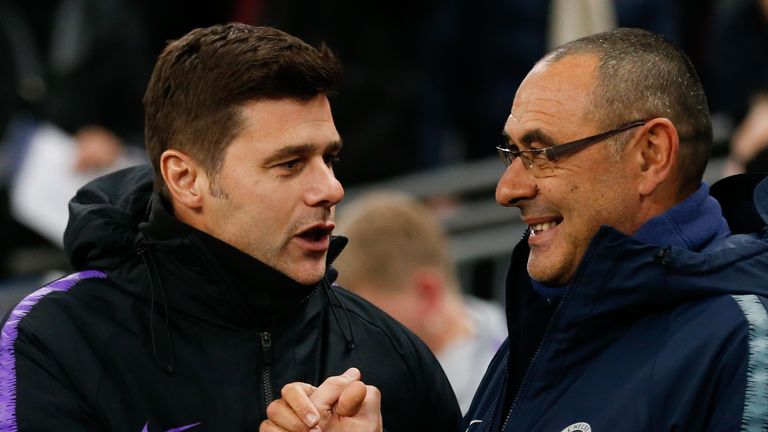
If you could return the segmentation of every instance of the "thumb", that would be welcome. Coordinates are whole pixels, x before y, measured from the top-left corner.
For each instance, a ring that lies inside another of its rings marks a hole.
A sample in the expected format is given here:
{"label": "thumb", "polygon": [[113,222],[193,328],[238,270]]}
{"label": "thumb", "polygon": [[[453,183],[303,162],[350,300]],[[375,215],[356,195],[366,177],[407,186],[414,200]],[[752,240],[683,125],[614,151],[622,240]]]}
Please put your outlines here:
{"label": "thumb", "polygon": [[321,411],[329,411],[339,400],[343,391],[352,383],[360,380],[361,374],[359,370],[355,368],[351,368],[339,376],[333,376],[328,378],[309,396],[312,403]]}
{"label": "thumb", "polygon": [[336,406],[336,411],[340,416],[347,417],[351,417],[357,414],[361,407],[367,393],[367,386],[361,381],[355,381],[346,387],[341,394],[338,402]]}

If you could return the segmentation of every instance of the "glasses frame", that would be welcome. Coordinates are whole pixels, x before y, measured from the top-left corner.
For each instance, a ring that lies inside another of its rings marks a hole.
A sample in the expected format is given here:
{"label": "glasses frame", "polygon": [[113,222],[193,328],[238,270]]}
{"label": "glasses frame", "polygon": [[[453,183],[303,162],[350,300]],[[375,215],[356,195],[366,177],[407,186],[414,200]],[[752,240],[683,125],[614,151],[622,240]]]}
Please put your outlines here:
{"label": "glasses frame", "polygon": [[601,141],[633,128],[645,125],[647,120],[636,120],[622,125],[617,128],[591,136],[550,147],[538,149],[520,150],[517,146],[513,144],[514,148],[510,148],[508,143],[502,145],[496,146],[499,156],[504,164],[508,167],[519,157],[524,161],[523,165],[527,168],[533,168],[535,155],[544,154],[549,161],[555,161],[564,156],[575,153]]}

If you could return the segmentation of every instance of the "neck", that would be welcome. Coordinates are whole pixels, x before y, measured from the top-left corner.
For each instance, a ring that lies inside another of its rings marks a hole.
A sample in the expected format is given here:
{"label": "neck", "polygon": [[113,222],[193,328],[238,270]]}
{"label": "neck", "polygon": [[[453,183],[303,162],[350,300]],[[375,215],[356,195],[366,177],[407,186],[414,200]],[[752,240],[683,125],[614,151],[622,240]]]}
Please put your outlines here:
{"label": "neck", "polygon": [[474,331],[473,325],[465,308],[458,296],[449,296],[446,300],[441,314],[428,326],[424,339],[425,342],[433,352],[438,353],[451,344],[462,339],[467,338],[473,335]]}

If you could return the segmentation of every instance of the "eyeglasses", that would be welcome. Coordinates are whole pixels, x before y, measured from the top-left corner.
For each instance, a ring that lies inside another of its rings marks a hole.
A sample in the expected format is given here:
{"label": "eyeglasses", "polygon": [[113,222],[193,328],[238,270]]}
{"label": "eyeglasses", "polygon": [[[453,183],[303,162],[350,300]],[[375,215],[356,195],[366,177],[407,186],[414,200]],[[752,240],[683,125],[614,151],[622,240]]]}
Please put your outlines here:
{"label": "eyeglasses", "polygon": [[521,157],[524,163],[525,168],[533,168],[537,160],[541,162],[541,155],[544,155],[548,161],[555,161],[562,157],[582,150],[593,144],[597,143],[630,129],[644,125],[647,122],[643,120],[636,120],[609,131],[592,136],[546,148],[525,150],[520,150],[516,144],[505,144],[496,147],[501,159],[506,166],[510,166],[517,157]]}

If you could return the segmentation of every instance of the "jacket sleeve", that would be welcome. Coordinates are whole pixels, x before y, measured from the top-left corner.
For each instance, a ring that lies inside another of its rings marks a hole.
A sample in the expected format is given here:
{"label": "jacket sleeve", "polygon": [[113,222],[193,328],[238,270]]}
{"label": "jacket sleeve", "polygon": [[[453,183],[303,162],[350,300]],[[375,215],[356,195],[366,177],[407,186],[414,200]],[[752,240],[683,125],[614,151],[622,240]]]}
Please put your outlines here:
{"label": "jacket sleeve", "polygon": [[652,430],[686,430],[709,431],[763,430],[768,418],[768,382],[764,379],[768,364],[768,314],[759,298],[753,295],[738,296],[723,296],[706,301],[705,308],[693,310],[708,312],[698,314],[688,323],[679,320],[670,323],[678,337],[670,344],[675,348],[665,350],[667,356],[659,359],[656,366],[657,376],[654,380],[657,391],[652,398],[654,404]]}
{"label": "jacket sleeve", "polygon": [[64,372],[59,362],[41,340],[21,326],[10,316],[3,326],[0,353],[0,430],[9,431],[89,430],[94,431],[101,430],[87,405],[73,382],[73,378]]}
{"label": "jacket sleeve", "polygon": [[709,419],[706,431],[733,430],[740,428],[744,430],[763,430],[768,421],[768,381],[766,375],[768,368],[768,311],[765,306],[768,302],[765,297],[752,295],[734,296],[744,316],[745,321],[733,338],[719,349],[720,359],[718,371],[712,378],[716,382],[712,406],[706,410]]}
{"label": "jacket sleeve", "polygon": [[[736,373],[730,373],[725,377],[717,377],[720,382],[717,391],[717,395],[712,406],[708,408],[702,408],[702,415],[708,418],[707,424],[702,430],[714,432],[725,430],[738,430],[742,424],[742,420],[745,407],[745,402],[748,402],[750,396],[745,396],[746,391],[745,378],[747,375],[747,362],[743,361],[727,366],[727,368],[732,370]],[[760,424],[765,424],[766,418],[762,417]]]}

